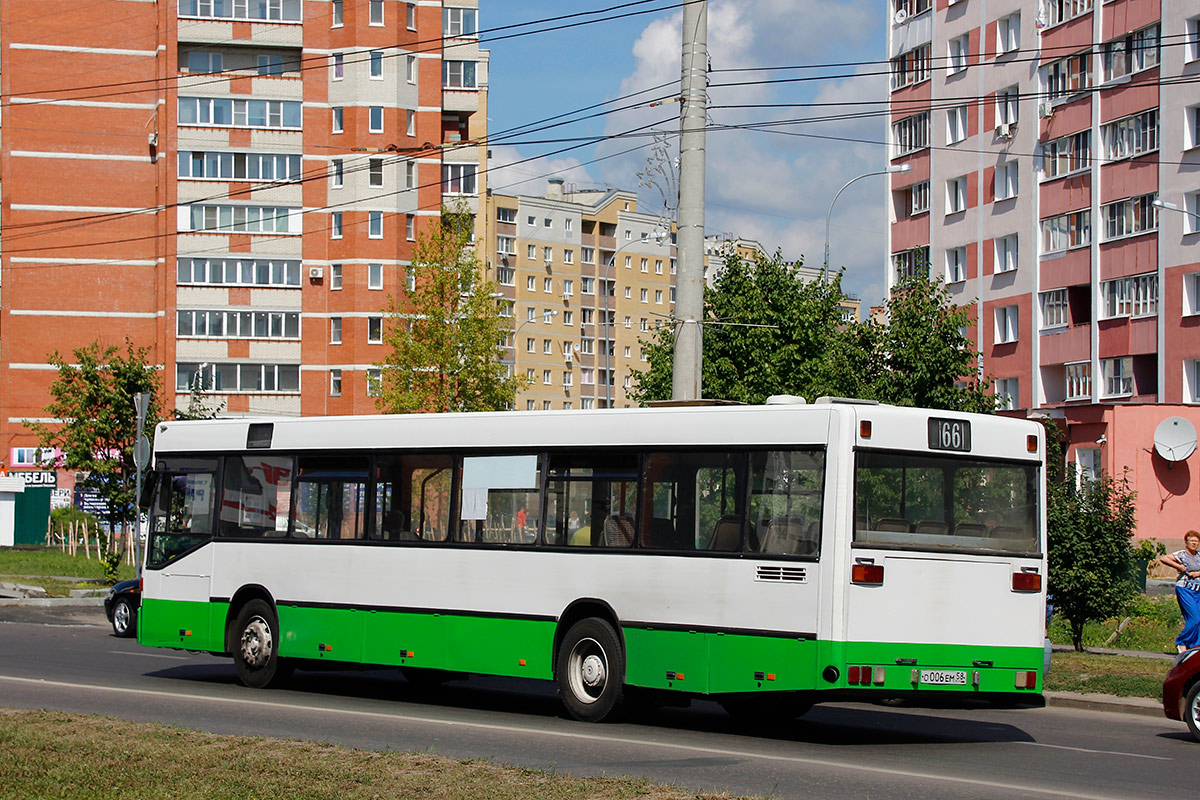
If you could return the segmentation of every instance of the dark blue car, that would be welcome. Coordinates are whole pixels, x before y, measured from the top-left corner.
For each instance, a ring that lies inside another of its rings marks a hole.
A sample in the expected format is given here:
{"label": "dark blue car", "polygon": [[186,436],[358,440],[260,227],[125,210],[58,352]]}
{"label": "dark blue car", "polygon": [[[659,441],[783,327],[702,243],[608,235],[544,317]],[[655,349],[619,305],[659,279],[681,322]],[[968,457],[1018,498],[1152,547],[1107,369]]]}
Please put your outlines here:
{"label": "dark blue car", "polygon": [[115,635],[124,638],[136,636],[136,619],[138,610],[140,606],[140,583],[138,578],[117,583],[110,590],[104,601],[105,613],[112,626]]}

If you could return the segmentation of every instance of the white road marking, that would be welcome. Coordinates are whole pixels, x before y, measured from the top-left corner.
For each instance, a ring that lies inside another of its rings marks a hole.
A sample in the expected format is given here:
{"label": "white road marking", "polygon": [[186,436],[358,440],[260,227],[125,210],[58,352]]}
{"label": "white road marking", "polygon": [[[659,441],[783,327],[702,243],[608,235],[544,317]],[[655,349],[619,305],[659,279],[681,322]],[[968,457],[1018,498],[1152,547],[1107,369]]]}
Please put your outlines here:
{"label": "white road marking", "polygon": [[1090,749],[1034,742],[1018,741],[1016,744],[1022,745],[1064,750],[1082,753],[1104,755],[1109,755],[1165,761],[1172,761],[1172,758],[1142,754],[1132,753],[1117,751],[1110,751]]}
{"label": "white road marking", "polygon": [[1013,783],[998,783],[994,780],[976,779],[869,765],[861,763],[818,758],[769,754],[755,751],[700,745],[664,742],[652,739],[584,733],[569,731],[552,731],[532,727],[428,718],[418,716],[256,700],[120,687],[114,687],[0,675],[0,682],[31,684],[75,690],[86,690],[181,700],[205,701],[240,706],[256,706],[277,710],[302,711],[451,727],[459,727],[511,734],[525,734],[599,743],[617,743],[707,755],[720,755],[750,760],[761,760],[822,767],[987,788],[1009,789],[1042,797],[1074,798],[1078,800],[1129,800],[1125,795],[1094,794],[1075,790],[1061,790],[1044,786]]}

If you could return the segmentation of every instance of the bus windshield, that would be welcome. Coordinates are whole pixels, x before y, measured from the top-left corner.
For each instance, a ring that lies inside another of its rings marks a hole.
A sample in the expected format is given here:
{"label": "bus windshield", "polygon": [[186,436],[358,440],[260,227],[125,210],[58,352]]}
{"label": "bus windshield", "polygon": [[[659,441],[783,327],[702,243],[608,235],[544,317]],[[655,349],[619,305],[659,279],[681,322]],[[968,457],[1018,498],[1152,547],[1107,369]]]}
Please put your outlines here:
{"label": "bus windshield", "polygon": [[1038,464],[1031,463],[988,461],[959,457],[859,450],[856,458],[855,499],[856,519],[855,542],[861,544],[898,546],[917,549],[973,549],[1019,553],[1038,552]]}

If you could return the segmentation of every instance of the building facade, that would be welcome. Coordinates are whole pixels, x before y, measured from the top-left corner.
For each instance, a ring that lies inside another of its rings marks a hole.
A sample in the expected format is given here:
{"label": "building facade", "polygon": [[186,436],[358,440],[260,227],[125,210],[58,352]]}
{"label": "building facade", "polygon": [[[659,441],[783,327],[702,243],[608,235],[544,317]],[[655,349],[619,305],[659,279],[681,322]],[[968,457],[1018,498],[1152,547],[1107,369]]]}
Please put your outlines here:
{"label": "building facade", "polygon": [[[1087,471],[1123,472],[1119,454],[1133,452],[1114,421],[1134,407],[1148,407],[1127,430],[1143,431],[1151,418],[1179,415],[1200,420],[1200,271],[1200,31],[1200,8],[1174,0],[890,0],[887,29],[892,70],[890,164],[911,164],[912,171],[891,175],[888,286],[910,271],[929,269],[974,316],[973,338],[1004,405],[1015,412],[1045,414],[1057,420],[1068,436],[1068,456]],[[1143,494],[1159,497],[1152,477]]]}
{"label": "building facade", "polygon": [[482,253],[489,278],[498,283],[505,311],[513,317],[513,332],[507,344],[511,369],[529,383],[517,396],[515,407],[521,410],[547,410],[631,407],[628,395],[635,374],[649,367],[640,342],[652,337],[655,327],[669,322],[673,313],[676,257],[673,233],[662,218],[637,211],[637,194],[619,189],[568,191],[561,179],[551,179],[543,196],[493,194],[488,197],[486,223],[495,227]]}
{"label": "building facade", "polygon": [[183,407],[196,387],[233,415],[372,413],[374,365],[383,359],[382,324],[388,297],[403,298],[415,235],[438,218],[444,200],[461,200],[475,213],[485,192],[487,52],[478,47],[478,0],[402,2],[398,0],[100,0],[83,7],[61,0],[0,0],[0,85],[7,99],[0,135],[0,232],[0,426],[9,467],[33,466],[34,456],[25,420],[44,420],[53,374],[46,357],[91,344],[149,347],[149,360],[162,366],[167,404]]}

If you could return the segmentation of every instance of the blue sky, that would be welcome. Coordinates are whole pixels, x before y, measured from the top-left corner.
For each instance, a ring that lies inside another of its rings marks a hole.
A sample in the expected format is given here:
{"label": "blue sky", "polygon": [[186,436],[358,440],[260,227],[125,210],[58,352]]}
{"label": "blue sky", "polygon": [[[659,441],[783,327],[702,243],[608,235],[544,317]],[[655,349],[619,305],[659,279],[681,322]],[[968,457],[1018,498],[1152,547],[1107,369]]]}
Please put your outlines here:
{"label": "blue sky", "polygon": [[[833,0],[821,4],[783,0],[712,0],[709,4],[710,96],[710,121],[716,125],[744,125],[885,109],[887,97],[886,65],[867,63],[885,60],[883,3],[873,0]],[[567,3],[538,0],[483,0],[479,16],[485,47],[491,51],[489,122],[492,135],[679,79],[681,11],[675,9],[499,41],[488,41],[488,29],[618,5],[620,0],[585,0]],[[823,256],[826,212],[837,190],[849,179],[886,165],[885,136],[885,120],[879,113],[860,119],[785,124],[765,130],[711,131],[707,142],[707,231],[755,238],[769,250],[780,249],[785,257],[819,266]],[[656,192],[637,186],[652,143],[649,137],[615,139],[555,154],[574,143],[534,142],[538,140],[613,135],[639,128],[677,130],[678,105],[649,107],[648,101],[670,91],[638,96],[639,107],[494,143],[491,184],[496,191],[541,194],[551,173],[580,187],[609,186],[639,190],[642,210],[655,210]],[[831,264],[847,267],[843,286],[868,304],[879,302],[884,292],[885,178],[876,177],[857,182],[836,202],[831,229]],[[846,64],[848,66],[768,71],[763,68]],[[612,13],[669,7],[667,0]],[[790,103],[825,103],[815,107],[784,107]],[[754,104],[761,108],[718,108]]]}

